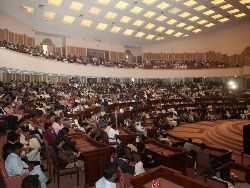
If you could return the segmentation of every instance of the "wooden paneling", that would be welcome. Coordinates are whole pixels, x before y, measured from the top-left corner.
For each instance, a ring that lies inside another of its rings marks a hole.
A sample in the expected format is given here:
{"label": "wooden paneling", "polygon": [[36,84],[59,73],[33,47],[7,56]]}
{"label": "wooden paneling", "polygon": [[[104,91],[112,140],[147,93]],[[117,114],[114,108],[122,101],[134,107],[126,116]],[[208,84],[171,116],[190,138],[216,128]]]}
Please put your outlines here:
{"label": "wooden paneling", "polygon": [[9,42],[15,43],[13,42],[15,42],[14,39],[14,32],[8,32],[8,34]]}
{"label": "wooden paneling", "polygon": [[4,40],[5,38],[4,29],[0,29],[0,40]]}
{"label": "wooden paneling", "polygon": [[26,42],[26,46],[31,47],[33,46],[33,38],[31,37],[27,37]]}

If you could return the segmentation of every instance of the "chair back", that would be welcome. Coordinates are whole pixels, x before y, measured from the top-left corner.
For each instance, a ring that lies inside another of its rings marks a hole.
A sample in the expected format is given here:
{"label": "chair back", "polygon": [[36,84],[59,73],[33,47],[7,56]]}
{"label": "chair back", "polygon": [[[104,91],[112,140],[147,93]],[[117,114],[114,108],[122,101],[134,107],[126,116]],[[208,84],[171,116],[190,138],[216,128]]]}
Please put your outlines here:
{"label": "chair back", "polygon": [[228,184],[225,182],[221,181],[217,179],[211,178],[207,178],[207,184],[209,188],[228,188]]}
{"label": "chair back", "polygon": [[104,143],[109,144],[108,134],[104,131],[102,130],[101,129],[100,134],[102,139]]}
{"label": "chair back", "polygon": [[195,168],[187,168],[186,166],[186,176],[191,177],[196,177],[196,172]]}
{"label": "chair back", "polygon": [[210,157],[208,152],[202,150],[198,150],[197,153],[197,165],[200,167],[205,168],[207,168],[205,169],[210,168],[211,164],[210,163]]}
{"label": "chair back", "polygon": [[129,147],[125,146],[124,148],[125,154],[125,158],[129,160],[130,161],[132,161],[132,156],[131,149]]}
{"label": "chair back", "polygon": [[136,164],[138,162],[141,161],[141,157],[140,153],[136,152],[133,151],[132,154],[133,159]]}
{"label": "chair back", "polygon": [[53,147],[51,146],[49,146],[50,156],[52,160],[52,162],[55,168],[59,167],[59,160],[55,151]]}

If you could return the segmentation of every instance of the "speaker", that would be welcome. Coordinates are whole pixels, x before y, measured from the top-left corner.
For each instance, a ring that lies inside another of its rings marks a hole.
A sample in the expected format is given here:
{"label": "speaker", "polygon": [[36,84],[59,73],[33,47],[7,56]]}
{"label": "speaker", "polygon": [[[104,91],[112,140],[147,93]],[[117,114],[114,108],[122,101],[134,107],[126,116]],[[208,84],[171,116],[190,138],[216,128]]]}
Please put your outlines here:
{"label": "speaker", "polygon": [[244,125],[243,128],[243,149],[244,153],[249,154],[250,154],[250,124],[246,125]]}

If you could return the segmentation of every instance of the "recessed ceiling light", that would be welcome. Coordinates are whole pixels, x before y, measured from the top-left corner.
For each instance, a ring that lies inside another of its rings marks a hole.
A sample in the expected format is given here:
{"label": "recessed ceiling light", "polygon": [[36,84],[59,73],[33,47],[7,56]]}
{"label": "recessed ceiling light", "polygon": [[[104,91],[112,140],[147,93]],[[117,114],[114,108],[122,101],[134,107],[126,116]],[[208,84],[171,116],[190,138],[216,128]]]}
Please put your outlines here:
{"label": "recessed ceiling light", "polygon": [[156,13],[152,11],[149,11],[145,13],[144,16],[144,17],[149,18],[153,17]]}
{"label": "recessed ceiling light", "polygon": [[189,31],[195,28],[194,27],[194,26],[189,26],[184,29]]}
{"label": "recessed ceiling light", "polygon": [[149,29],[149,30],[153,28],[155,25],[151,23],[148,23],[145,27],[145,29]]}
{"label": "recessed ceiling light", "polygon": [[191,21],[196,21],[200,19],[198,16],[194,16],[188,19]]}
{"label": "recessed ceiling light", "polygon": [[202,31],[203,30],[199,28],[194,30],[191,32],[197,33]]}
{"label": "recessed ceiling light", "polygon": [[72,24],[74,22],[75,18],[76,17],[65,15],[63,19],[63,23],[66,24]]}
{"label": "recessed ceiling light", "polygon": [[102,11],[100,9],[95,7],[91,7],[91,8],[88,12],[89,14],[97,16],[95,15],[97,15]]}
{"label": "recessed ceiling light", "polygon": [[83,4],[75,1],[73,1],[70,6],[69,9],[72,11],[77,12],[81,12],[79,11],[83,8]]}
{"label": "recessed ceiling light", "polygon": [[21,5],[21,7],[22,11],[30,15],[32,15],[34,11],[34,8],[33,7],[25,6],[26,5]]}
{"label": "recessed ceiling light", "polygon": [[164,37],[160,36],[156,38],[157,41],[162,40],[164,40]]}
{"label": "recessed ceiling light", "polygon": [[128,36],[130,36],[134,31],[135,30],[127,29],[123,32],[123,35]]}
{"label": "recessed ceiling light", "polygon": [[240,11],[239,9],[233,9],[229,11],[226,11],[231,14],[232,14],[236,13]]}
{"label": "recessed ceiling light", "polygon": [[91,20],[83,19],[81,22],[80,26],[82,27],[89,28],[91,26],[92,22]]}
{"label": "recessed ceiling light", "polygon": [[203,5],[201,5],[194,8],[196,11],[201,11],[207,8]]}
{"label": "recessed ceiling light", "polygon": [[51,6],[59,7],[62,3],[62,0],[48,0],[48,4]]}
{"label": "recessed ceiling light", "polygon": [[239,13],[241,14],[233,15],[238,18],[246,16],[246,14],[244,13]]}
{"label": "recessed ceiling light", "polygon": [[169,4],[168,4],[164,2],[161,3],[156,6],[156,7],[162,10],[167,9],[165,8],[169,7]]}
{"label": "recessed ceiling light", "polygon": [[175,7],[175,8],[170,9],[168,12],[172,14],[176,14],[180,12],[182,10],[180,9]]}
{"label": "recessed ceiling light", "polygon": [[175,32],[174,31],[173,29],[170,29],[166,31],[165,34],[170,35]]}
{"label": "recessed ceiling light", "polygon": [[191,15],[189,12],[185,12],[179,15],[179,16],[183,18],[187,17]]}
{"label": "recessed ceiling light", "polygon": [[123,1],[119,1],[115,6],[115,8],[122,10],[124,10],[128,5],[128,3]]}
{"label": "recessed ceiling light", "polygon": [[131,13],[138,14],[143,10],[141,7],[136,6],[134,7],[130,10]]}
{"label": "recessed ceiling light", "polygon": [[148,36],[147,34],[146,40],[152,40],[155,36],[156,35],[149,34]]}
{"label": "recessed ceiling light", "polygon": [[107,12],[107,14],[105,16],[106,19],[110,20],[114,20],[117,15],[117,13],[111,12]]}
{"label": "recessed ceiling light", "polygon": [[163,15],[161,15],[157,17],[156,20],[159,21],[165,21],[163,20],[167,19],[167,17]]}
{"label": "recessed ceiling light", "polygon": [[195,5],[196,3],[197,5],[197,2],[193,0],[188,0],[190,1],[186,1],[185,3],[182,3],[186,6],[190,7]]}
{"label": "recessed ceiling light", "polygon": [[44,11],[43,15],[43,19],[44,19],[48,21],[50,21],[54,20],[56,13],[54,12],[48,11]]}
{"label": "recessed ceiling light", "polygon": [[104,31],[108,25],[103,23],[99,23],[96,28],[97,30]]}
{"label": "recessed ceiling light", "polygon": [[178,24],[175,26],[180,28],[185,26],[187,24],[182,22]]}
{"label": "recessed ceiling light", "polygon": [[216,12],[212,10],[208,10],[208,11],[203,12],[203,14],[208,16],[215,13]]}
{"label": "recessed ceiling light", "polygon": [[148,4],[148,5],[152,4],[157,0],[144,0],[141,2]]}
{"label": "recessed ceiling light", "polygon": [[201,20],[197,22],[197,23],[202,25],[208,22],[207,20]]}
{"label": "recessed ceiling light", "polygon": [[215,0],[211,1],[212,4],[217,5],[225,2],[225,0]]}
{"label": "recessed ceiling light", "polygon": [[178,33],[174,34],[175,37],[179,37],[183,35],[183,33],[181,32],[176,32]]}
{"label": "recessed ceiling light", "polygon": [[222,15],[220,14],[215,14],[217,15],[213,15],[212,18],[214,19],[218,19],[222,17]]}
{"label": "recessed ceiling light", "polygon": [[164,28],[166,27],[159,26],[161,27],[159,27],[154,31],[161,32],[166,29]]}
{"label": "recessed ceiling light", "polygon": [[142,25],[144,22],[145,21],[140,20],[136,20],[133,24],[133,25],[138,27]]}
{"label": "recessed ceiling light", "polygon": [[227,4],[219,7],[224,10],[226,9],[230,9],[228,8],[234,7],[230,4]]}
{"label": "recessed ceiling light", "polygon": [[249,8],[247,9],[250,9],[250,5],[245,7]]}
{"label": "recessed ceiling light", "polygon": [[206,24],[205,27],[212,27],[216,25],[213,23],[208,23],[210,24]]}
{"label": "recessed ceiling light", "polygon": [[146,34],[142,32],[137,32],[135,36],[135,37],[140,38],[144,36]]}
{"label": "recessed ceiling light", "polygon": [[166,22],[167,24],[172,25],[178,21],[174,19],[170,19],[170,20]]}
{"label": "recessed ceiling light", "polygon": [[111,0],[97,0],[99,3],[107,5],[110,1]]}
{"label": "recessed ceiling light", "polygon": [[242,4],[245,4],[250,3],[250,0],[240,0],[241,5]]}
{"label": "recessed ceiling light", "polygon": [[223,22],[221,23],[229,21],[229,18],[222,18],[224,19],[220,19],[219,22]]}
{"label": "recessed ceiling light", "polygon": [[115,26],[114,25],[110,31],[112,33],[118,33],[121,29],[121,27]]}
{"label": "recessed ceiling light", "polygon": [[128,23],[131,19],[131,17],[125,16],[123,16],[120,20],[121,23]]}

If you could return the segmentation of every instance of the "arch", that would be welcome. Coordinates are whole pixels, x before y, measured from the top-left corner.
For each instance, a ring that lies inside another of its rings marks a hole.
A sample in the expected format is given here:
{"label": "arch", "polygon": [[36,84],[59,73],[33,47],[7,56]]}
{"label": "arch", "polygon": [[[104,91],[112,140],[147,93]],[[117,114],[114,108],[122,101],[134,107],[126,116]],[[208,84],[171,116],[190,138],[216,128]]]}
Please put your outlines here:
{"label": "arch", "polygon": [[44,45],[53,46],[53,42],[50,40],[52,39],[46,38],[42,41],[41,45]]}

